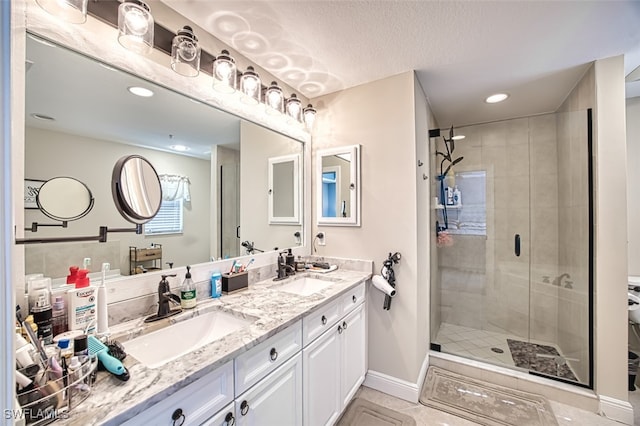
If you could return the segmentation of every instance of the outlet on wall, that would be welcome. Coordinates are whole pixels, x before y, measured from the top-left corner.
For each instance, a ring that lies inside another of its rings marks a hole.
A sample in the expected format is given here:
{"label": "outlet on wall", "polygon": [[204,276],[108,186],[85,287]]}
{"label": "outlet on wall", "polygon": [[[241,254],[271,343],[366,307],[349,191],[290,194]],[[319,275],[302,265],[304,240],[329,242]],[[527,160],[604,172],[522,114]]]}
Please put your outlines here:
{"label": "outlet on wall", "polygon": [[324,232],[318,232],[316,235],[318,239],[318,245],[322,246],[326,246],[326,236]]}

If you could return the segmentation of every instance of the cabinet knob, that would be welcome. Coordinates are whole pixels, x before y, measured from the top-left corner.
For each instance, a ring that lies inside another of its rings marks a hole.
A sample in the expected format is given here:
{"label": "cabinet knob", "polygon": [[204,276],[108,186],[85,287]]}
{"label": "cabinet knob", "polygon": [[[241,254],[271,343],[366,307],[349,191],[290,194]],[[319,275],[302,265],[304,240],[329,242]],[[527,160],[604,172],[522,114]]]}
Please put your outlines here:
{"label": "cabinet knob", "polygon": [[341,334],[342,334],[343,330],[342,326],[338,326],[338,333]]}
{"label": "cabinet knob", "polygon": [[240,407],[241,411],[241,415],[244,416],[248,413],[249,409],[249,405],[247,401],[245,400],[243,400]]}
{"label": "cabinet knob", "polygon": [[345,320],[344,322],[343,320],[342,328],[346,330],[348,325]]}
{"label": "cabinet knob", "polygon": [[353,295],[352,298],[353,303],[356,303],[357,301],[357,299],[355,295]]}
{"label": "cabinet knob", "polygon": [[234,426],[235,424],[235,417],[234,417],[232,412],[229,412],[225,417],[224,421],[226,422],[227,426]]}
{"label": "cabinet knob", "polygon": [[323,315],[321,319],[322,325],[326,325],[327,321],[327,320],[326,316]]}
{"label": "cabinet knob", "polygon": [[[171,417],[173,421],[173,426],[182,426],[184,423],[186,419],[182,409],[178,408],[173,413]],[[177,423],[176,423],[179,419],[180,421],[181,422]]]}
{"label": "cabinet knob", "polygon": [[278,352],[277,352],[275,347],[271,349],[270,353],[270,357],[271,361],[275,361],[276,360],[278,356]]}

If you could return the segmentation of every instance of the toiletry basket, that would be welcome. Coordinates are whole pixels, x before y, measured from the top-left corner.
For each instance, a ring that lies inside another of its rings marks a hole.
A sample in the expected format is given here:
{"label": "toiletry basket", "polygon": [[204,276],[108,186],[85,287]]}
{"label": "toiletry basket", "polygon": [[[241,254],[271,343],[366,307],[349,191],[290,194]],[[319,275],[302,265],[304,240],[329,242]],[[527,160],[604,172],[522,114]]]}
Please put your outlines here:
{"label": "toiletry basket", "polygon": [[15,413],[15,417],[23,416],[27,425],[39,426],[48,424],[58,419],[68,418],[70,410],[75,408],[88,397],[95,382],[98,360],[95,355],[87,358],[80,368],[75,372],[54,380],[50,380],[43,386],[24,393],[18,393],[18,401],[22,408]]}

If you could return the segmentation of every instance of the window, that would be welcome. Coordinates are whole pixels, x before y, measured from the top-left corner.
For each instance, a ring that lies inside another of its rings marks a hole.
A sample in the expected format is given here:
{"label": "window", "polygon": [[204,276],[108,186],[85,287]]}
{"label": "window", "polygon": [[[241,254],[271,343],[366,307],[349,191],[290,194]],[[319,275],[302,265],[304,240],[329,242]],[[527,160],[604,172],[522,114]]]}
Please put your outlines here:
{"label": "window", "polygon": [[183,232],[183,199],[180,198],[175,200],[169,201],[163,200],[156,216],[144,225],[144,231],[146,235],[169,234],[178,234]]}

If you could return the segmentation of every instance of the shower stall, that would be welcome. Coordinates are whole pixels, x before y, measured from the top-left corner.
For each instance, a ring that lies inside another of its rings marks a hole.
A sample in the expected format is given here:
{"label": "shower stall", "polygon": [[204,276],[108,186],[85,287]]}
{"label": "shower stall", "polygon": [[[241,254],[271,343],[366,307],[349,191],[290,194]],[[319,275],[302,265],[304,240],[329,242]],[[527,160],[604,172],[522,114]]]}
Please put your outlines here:
{"label": "shower stall", "polygon": [[465,135],[464,139],[455,141],[455,151],[449,159],[464,157],[442,177],[440,164],[448,148],[442,136],[430,138],[432,185],[431,219],[438,226],[431,239],[431,349],[512,368],[587,387],[592,387],[592,263],[591,111],[584,110],[535,116],[456,128],[455,135]]}

